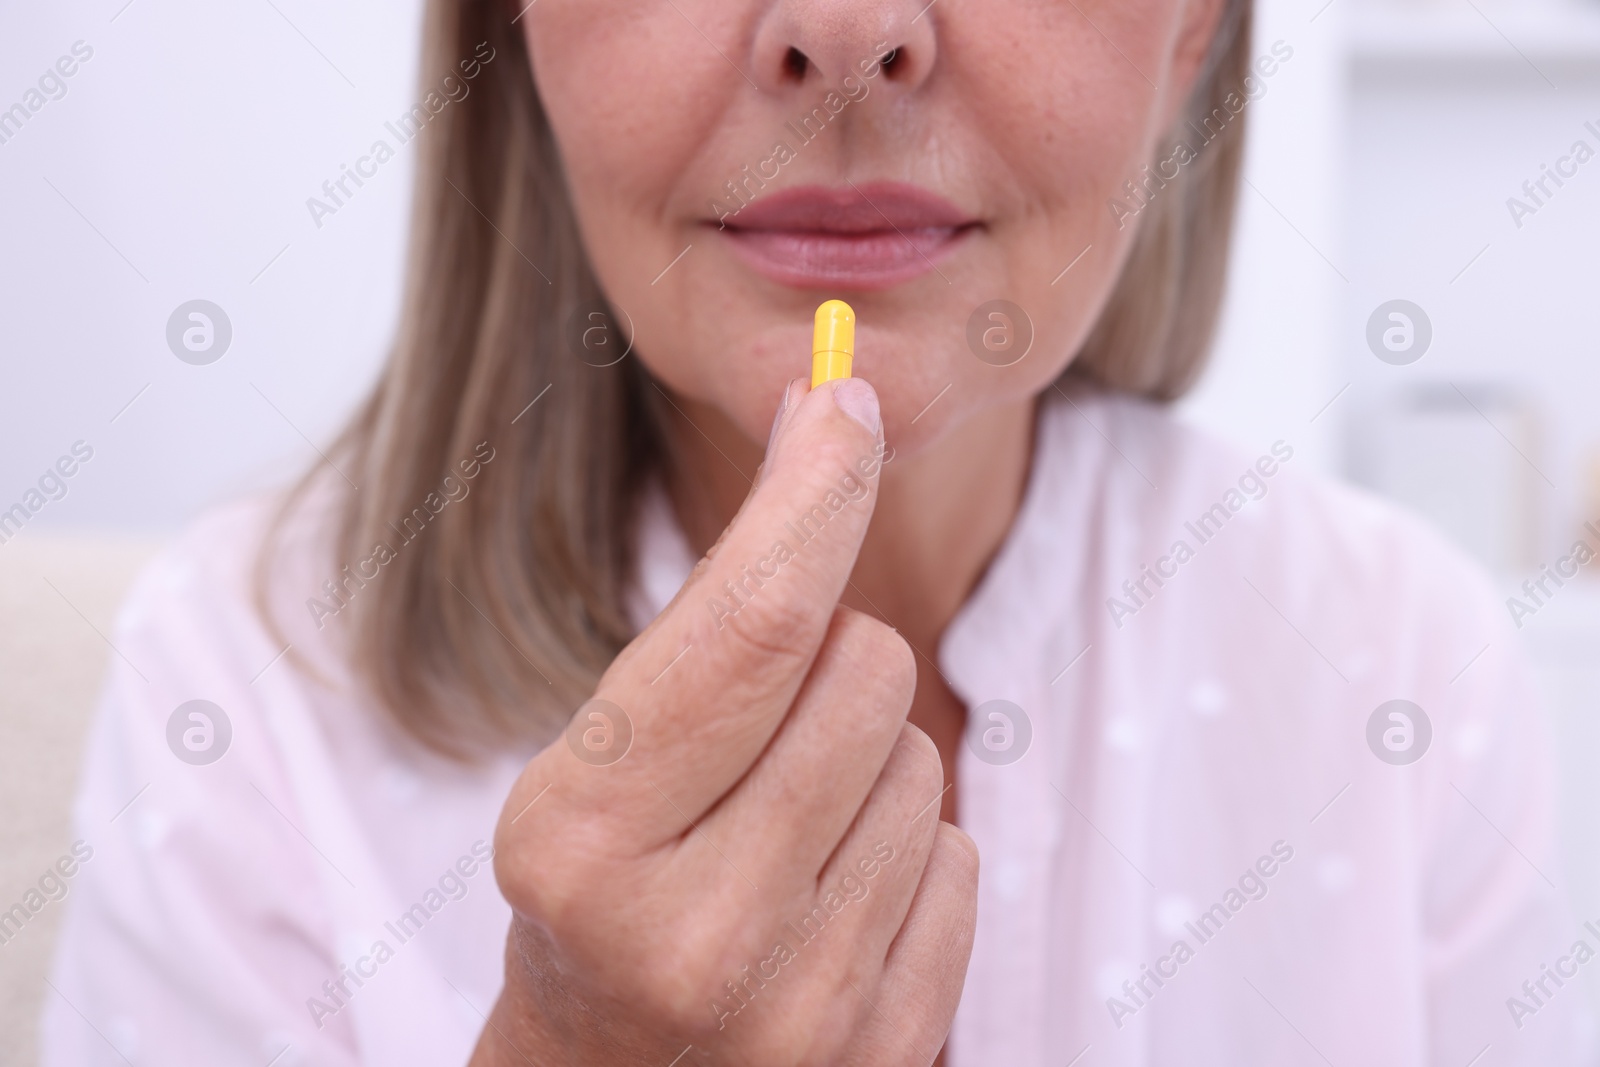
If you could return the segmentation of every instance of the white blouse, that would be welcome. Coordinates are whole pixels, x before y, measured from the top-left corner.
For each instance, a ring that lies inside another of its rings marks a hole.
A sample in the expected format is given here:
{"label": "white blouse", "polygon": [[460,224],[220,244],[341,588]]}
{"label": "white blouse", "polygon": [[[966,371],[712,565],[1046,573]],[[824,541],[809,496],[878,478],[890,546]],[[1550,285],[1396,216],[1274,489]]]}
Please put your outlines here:
{"label": "white blouse", "polygon": [[[982,852],[977,938],[947,1053],[954,1065],[1555,1065],[1591,1056],[1592,1032],[1579,973],[1600,939],[1563,910],[1554,836],[1554,783],[1542,718],[1502,609],[1473,565],[1417,522],[1366,496],[1297,471],[1293,440],[1241,455],[1181,425],[1157,406],[1085,392],[1043,406],[1030,487],[1007,541],[937,649],[940,670],[973,714],[958,766],[959,820]],[[128,1064],[379,1066],[464,1064],[500,987],[508,912],[487,861],[496,818],[527,751],[468,769],[435,758],[398,734],[341,665],[336,624],[294,614],[288,656],[252,609],[249,568],[269,505],[260,500],[206,517],[143,574],[123,610],[76,807],[77,834],[93,852],[74,874],[42,1032],[46,1067]],[[670,600],[694,562],[663,501],[647,509],[637,614],[646,620]],[[280,588],[296,605],[332,578],[324,536],[297,529],[295,562]]]}

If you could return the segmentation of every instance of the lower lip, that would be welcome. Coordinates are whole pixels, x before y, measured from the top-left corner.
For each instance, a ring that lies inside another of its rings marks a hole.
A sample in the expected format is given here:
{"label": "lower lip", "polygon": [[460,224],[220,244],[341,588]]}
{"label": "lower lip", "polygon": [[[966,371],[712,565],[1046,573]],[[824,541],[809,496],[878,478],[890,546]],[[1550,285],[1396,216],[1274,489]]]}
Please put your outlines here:
{"label": "lower lip", "polygon": [[850,234],[816,231],[727,229],[720,232],[729,239],[736,255],[751,268],[776,283],[796,288],[880,290],[903,284],[937,270],[937,264],[951,254],[971,227],[929,227]]}

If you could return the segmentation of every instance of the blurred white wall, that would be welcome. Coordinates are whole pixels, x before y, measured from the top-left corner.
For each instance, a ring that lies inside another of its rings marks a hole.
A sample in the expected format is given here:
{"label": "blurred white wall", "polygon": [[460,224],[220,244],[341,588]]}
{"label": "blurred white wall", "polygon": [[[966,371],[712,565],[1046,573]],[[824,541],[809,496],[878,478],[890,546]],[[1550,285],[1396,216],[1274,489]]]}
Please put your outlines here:
{"label": "blurred white wall", "polygon": [[1343,152],[1345,102],[1345,4],[1337,3],[1320,12],[1300,0],[1257,0],[1254,56],[1266,56],[1278,42],[1293,53],[1265,83],[1266,93],[1246,107],[1248,142],[1228,294],[1211,367],[1181,409],[1190,420],[1256,453],[1281,437],[1295,448],[1296,464],[1327,473],[1337,469],[1340,457],[1338,405],[1328,406],[1344,382],[1338,378],[1339,330],[1351,274],[1340,202],[1346,180]]}
{"label": "blurred white wall", "polygon": [[[383,134],[382,124],[407,108],[416,89],[419,2],[276,0],[218,4],[189,0],[79,1],[8,6],[0,39],[0,108],[9,107],[79,40],[94,53],[66,82],[66,96],[48,102],[0,147],[0,196],[7,230],[0,246],[0,351],[5,387],[0,392],[0,511],[12,505],[75,440],[87,441],[95,455],[69,482],[68,496],[44,508],[29,525],[169,532],[205,506],[305,466],[336,430],[379,366],[396,316],[412,162],[407,148],[318,230],[304,202]],[[231,320],[234,338],[224,359],[204,367],[179,362],[165,344],[167,318],[180,303],[199,298],[219,304]]]}

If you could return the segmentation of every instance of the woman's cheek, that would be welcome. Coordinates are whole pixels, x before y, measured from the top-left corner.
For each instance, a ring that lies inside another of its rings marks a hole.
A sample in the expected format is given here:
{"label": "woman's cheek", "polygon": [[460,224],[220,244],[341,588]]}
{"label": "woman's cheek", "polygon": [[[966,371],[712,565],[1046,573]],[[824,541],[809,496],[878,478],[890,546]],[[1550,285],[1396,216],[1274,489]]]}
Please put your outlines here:
{"label": "woman's cheek", "polygon": [[541,0],[529,13],[526,34],[536,87],[555,136],[574,197],[613,191],[619,198],[638,200],[649,194],[664,196],[716,126],[716,114],[737,91],[729,79],[737,77],[669,4],[640,4],[631,0],[592,3],[569,0]]}

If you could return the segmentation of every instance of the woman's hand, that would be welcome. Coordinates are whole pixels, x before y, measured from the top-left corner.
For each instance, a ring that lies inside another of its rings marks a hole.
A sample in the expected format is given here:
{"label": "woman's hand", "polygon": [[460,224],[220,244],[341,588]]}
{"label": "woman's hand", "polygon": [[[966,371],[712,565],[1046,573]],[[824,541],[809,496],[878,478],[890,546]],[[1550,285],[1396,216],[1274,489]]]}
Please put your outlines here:
{"label": "woman's hand", "polygon": [[912,651],[889,626],[838,605],[875,504],[882,449],[875,396],[863,381],[844,379],[809,392],[792,382],[757,489],[670,606],[618,656],[561,741],[531,761],[512,790],[496,833],[496,875],[515,914],[508,941],[505,988],[480,1042],[473,1064],[928,1064],[944,1042],[962,987],[974,930],[977,856],[970,838],[938,818],[943,779],[939,755],[926,735],[905,722],[917,678]]}

